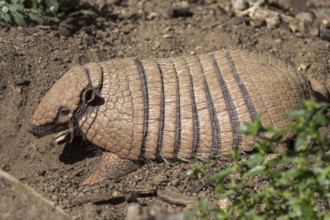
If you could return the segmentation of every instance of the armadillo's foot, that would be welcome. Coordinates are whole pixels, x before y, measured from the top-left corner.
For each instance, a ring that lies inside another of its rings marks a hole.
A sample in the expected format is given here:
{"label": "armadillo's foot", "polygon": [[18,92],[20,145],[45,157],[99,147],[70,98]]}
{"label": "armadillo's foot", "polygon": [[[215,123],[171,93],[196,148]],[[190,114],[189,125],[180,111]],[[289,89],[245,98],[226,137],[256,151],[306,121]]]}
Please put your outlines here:
{"label": "armadillo's foot", "polygon": [[329,92],[325,86],[323,84],[316,80],[312,78],[309,78],[310,83],[313,91],[314,91],[314,95],[318,102],[319,101],[320,101],[328,103],[330,102],[330,97]]}
{"label": "armadillo's foot", "polygon": [[112,153],[108,152],[103,152],[101,157],[97,164],[96,165],[90,176],[83,180],[82,184],[80,185],[88,186],[96,184],[101,182],[107,179],[115,179],[125,175],[133,171],[139,167],[139,163],[136,161],[132,161],[127,159],[123,159]]}

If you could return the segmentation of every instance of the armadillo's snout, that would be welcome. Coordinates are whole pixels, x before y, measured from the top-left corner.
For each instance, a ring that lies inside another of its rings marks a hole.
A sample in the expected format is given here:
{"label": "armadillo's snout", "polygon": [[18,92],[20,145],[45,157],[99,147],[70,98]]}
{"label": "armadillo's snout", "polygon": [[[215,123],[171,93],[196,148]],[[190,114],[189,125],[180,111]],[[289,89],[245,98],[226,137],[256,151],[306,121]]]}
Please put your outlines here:
{"label": "armadillo's snout", "polygon": [[32,133],[33,135],[39,138],[39,137],[43,136],[42,133],[43,135],[42,129],[39,129],[41,128],[34,125],[30,122],[27,124],[27,128],[28,132]]}
{"label": "armadillo's snout", "polygon": [[32,133],[35,137],[39,138],[49,134],[53,133],[67,129],[67,126],[64,125],[48,124],[40,126],[37,126],[30,122],[27,124],[27,128],[28,132]]}
{"label": "armadillo's snout", "polygon": [[30,122],[27,124],[27,128],[28,132],[32,133],[35,137],[39,138],[44,136],[48,134],[60,131],[59,133],[55,134],[55,139],[57,143],[57,144],[61,144],[72,141],[73,137],[71,134],[70,129],[66,129],[62,126],[55,126],[55,127],[51,125],[37,126],[36,126]]}

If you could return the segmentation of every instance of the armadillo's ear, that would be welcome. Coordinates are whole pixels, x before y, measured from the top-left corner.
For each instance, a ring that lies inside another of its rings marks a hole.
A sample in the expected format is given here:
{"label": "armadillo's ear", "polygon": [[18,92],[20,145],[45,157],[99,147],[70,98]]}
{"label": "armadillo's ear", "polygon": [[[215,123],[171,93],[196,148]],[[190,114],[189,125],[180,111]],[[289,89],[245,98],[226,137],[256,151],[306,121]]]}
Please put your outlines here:
{"label": "armadillo's ear", "polygon": [[99,94],[98,90],[95,88],[87,88],[82,94],[82,102],[86,104],[86,105],[95,106],[99,106],[104,104],[104,100]]}
{"label": "armadillo's ear", "polygon": [[97,97],[96,90],[92,88],[89,88],[85,90],[82,95],[82,99],[83,103],[88,104],[90,103]]}

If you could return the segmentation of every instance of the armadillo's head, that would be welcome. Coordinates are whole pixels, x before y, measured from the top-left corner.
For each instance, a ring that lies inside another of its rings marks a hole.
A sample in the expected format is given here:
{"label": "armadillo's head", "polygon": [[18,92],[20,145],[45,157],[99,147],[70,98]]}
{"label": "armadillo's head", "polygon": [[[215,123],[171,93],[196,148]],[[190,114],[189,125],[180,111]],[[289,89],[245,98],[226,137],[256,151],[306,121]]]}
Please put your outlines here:
{"label": "armadillo's head", "polygon": [[[73,132],[69,130],[74,128],[76,121],[77,113],[81,107],[83,95],[88,90],[88,86],[90,86],[90,80],[83,66],[76,65],[67,72],[63,77],[58,80],[42,99],[34,113],[31,120],[28,125],[28,131],[35,135],[38,138],[51,133],[63,131],[58,135],[60,139],[68,138],[68,135]],[[73,138],[71,134],[71,139]]]}

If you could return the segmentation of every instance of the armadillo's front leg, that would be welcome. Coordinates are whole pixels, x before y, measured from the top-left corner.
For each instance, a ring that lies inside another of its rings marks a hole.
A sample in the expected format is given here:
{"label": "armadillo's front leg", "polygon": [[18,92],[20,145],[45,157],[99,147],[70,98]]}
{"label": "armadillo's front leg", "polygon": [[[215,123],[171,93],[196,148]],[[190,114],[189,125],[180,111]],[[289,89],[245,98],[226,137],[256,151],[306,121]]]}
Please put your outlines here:
{"label": "armadillo's front leg", "polygon": [[112,153],[108,152],[103,152],[101,157],[97,164],[96,165],[91,175],[84,180],[81,184],[82,185],[93,185],[101,182],[107,179],[115,179],[125,175],[133,171],[139,167],[139,163],[136,161],[129,160],[127,159],[123,159]]}

